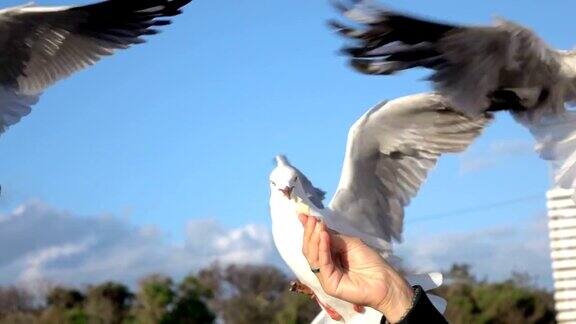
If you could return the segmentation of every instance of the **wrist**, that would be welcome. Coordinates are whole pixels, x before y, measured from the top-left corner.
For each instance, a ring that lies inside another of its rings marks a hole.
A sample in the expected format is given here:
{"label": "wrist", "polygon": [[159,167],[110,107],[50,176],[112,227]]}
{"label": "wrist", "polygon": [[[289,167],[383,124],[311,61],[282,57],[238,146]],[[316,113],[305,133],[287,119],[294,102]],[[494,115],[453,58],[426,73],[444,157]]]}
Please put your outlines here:
{"label": "wrist", "polygon": [[414,292],[413,288],[400,276],[395,276],[397,277],[389,281],[388,291],[385,298],[373,308],[384,314],[387,320],[391,323],[399,322],[402,318],[411,308],[413,306]]}

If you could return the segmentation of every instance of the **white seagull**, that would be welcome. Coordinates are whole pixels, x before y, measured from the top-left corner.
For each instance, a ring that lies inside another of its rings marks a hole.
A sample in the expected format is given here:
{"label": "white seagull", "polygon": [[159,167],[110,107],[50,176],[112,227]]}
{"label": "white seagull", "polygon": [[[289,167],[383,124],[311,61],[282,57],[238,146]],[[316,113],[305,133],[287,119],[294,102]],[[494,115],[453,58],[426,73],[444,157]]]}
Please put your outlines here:
{"label": "white seagull", "polygon": [[[343,234],[358,237],[386,257],[390,257],[392,252],[392,240],[400,240],[403,226],[404,208],[416,194],[419,188],[426,178],[428,171],[434,167],[441,154],[464,151],[491,120],[490,113],[483,113],[471,118],[450,108],[446,99],[438,94],[427,93],[408,96],[379,104],[364,114],[350,129],[341,177],[336,193],[328,207],[323,206],[324,192],[314,187],[305,175],[293,166],[282,156],[277,157],[277,166],[270,175],[270,203],[273,238],[279,253],[301,282],[312,290],[323,307],[329,306],[342,316],[345,323],[380,323],[381,314],[371,308],[362,314],[355,311],[353,305],[326,295],[323,291],[317,278],[312,272],[302,252],[303,227],[298,219],[298,214],[303,213],[321,218],[329,228]],[[422,277],[418,279],[428,278],[426,282],[410,280],[412,284],[420,284],[426,289],[436,288],[441,282],[441,276]],[[316,321],[331,322],[320,314]],[[439,302],[437,297],[432,300]]]}
{"label": "white seagull", "polygon": [[576,51],[557,50],[549,46],[530,29],[506,20],[499,20],[492,26],[467,26],[436,22],[418,18],[375,5],[371,1],[354,0],[350,6],[335,3],[345,16],[357,23],[359,27],[350,27],[338,22],[330,23],[342,34],[353,41],[343,52],[350,56],[351,65],[361,72],[366,74],[387,75],[403,70],[419,67],[434,70],[429,78],[433,83],[435,90],[448,97],[452,106],[471,116],[490,110],[509,110],[516,119],[530,130],[536,139],[536,149],[543,159],[551,161],[554,185],[564,188],[574,188],[576,184],[576,113],[565,108],[576,101]]}
{"label": "white seagull", "polygon": [[157,33],[156,27],[170,24],[169,20],[164,18],[181,14],[180,9],[192,0],[110,0],[88,5],[71,7],[43,7],[30,4],[10,8],[0,9],[0,134],[29,113],[41,94],[47,87],[79,70],[94,64],[104,56],[113,54],[117,50],[145,41],[140,37]]}

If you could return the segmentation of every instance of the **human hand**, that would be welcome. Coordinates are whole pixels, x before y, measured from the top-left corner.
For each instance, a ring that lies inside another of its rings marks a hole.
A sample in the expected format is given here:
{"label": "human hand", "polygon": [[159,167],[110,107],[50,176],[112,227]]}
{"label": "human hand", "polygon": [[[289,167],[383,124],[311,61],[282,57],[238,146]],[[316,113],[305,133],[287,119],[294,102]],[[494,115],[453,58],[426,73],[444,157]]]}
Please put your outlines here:
{"label": "human hand", "polygon": [[312,268],[319,268],[320,272],[316,274],[324,290],[327,294],[354,304],[368,306],[382,312],[390,322],[398,322],[411,306],[413,295],[413,290],[401,275],[391,266],[375,251],[360,240],[356,238],[334,233],[329,233],[324,223],[319,221],[314,217],[299,215],[300,220],[304,227],[303,253]]}

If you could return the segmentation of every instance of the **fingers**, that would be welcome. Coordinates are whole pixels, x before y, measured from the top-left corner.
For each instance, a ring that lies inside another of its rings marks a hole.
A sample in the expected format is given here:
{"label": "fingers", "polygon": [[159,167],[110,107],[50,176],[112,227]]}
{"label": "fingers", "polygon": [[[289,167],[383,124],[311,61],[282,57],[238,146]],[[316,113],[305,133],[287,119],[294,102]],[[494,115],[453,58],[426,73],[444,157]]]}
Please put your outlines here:
{"label": "fingers", "polygon": [[300,215],[300,220],[304,226],[303,253],[307,260],[311,268],[317,268],[321,270],[316,274],[325,292],[334,296],[337,292],[344,274],[341,268],[335,264],[332,254],[334,251],[331,245],[332,240],[344,240],[337,235],[329,233],[327,228],[323,222],[316,221],[315,217],[311,217],[304,215]]}
{"label": "fingers", "polygon": [[329,231],[323,222],[318,222],[315,218],[304,214],[299,214],[299,221],[304,225],[303,252],[310,265],[316,266],[322,268],[326,268],[326,273],[332,273],[334,266],[332,259],[330,248],[330,236]]}
{"label": "fingers", "polygon": [[324,224],[320,222],[316,222],[315,226],[311,235],[310,240],[308,246],[308,254],[307,258],[311,267],[315,268],[319,268],[319,251],[321,236],[322,233],[325,232],[324,228]]}
{"label": "fingers", "polygon": [[330,247],[331,238],[329,234],[325,231],[323,231],[320,237],[320,241],[318,249],[318,258],[319,262],[318,266],[320,267],[322,274],[327,276],[331,274],[335,270],[335,266],[332,259],[332,255]]}
{"label": "fingers", "polygon": [[309,216],[305,215],[299,215],[299,219],[304,227],[303,243],[302,247],[302,251],[308,262],[311,268],[315,269],[320,267],[319,255],[320,243],[322,234],[327,232],[325,224],[314,217]]}
{"label": "fingers", "polygon": [[312,217],[306,216],[306,221],[304,224],[304,234],[302,250],[303,254],[308,258],[308,249],[310,245],[310,240],[314,231],[317,222],[315,217]]}
{"label": "fingers", "polygon": [[340,268],[334,263],[331,245],[332,237],[327,231],[322,231],[319,247],[319,264],[320,272],[318,273],[318,277],[323,288],[328,295],[335,295],[337,291],[344,274]]}

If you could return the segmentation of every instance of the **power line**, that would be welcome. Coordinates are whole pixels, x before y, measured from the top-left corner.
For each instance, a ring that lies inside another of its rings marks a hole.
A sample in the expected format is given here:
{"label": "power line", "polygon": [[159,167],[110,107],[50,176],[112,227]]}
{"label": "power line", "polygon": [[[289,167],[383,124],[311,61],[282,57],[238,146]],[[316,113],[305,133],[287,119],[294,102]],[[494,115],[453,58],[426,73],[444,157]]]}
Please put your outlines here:
{"label": "power line", "polygon": [[495,202],[487,204],[479,205],[471,207],[463,208],[450,211],[433,214],[413,219],[406,220],[406,223],[410,223],[417,222],[426,221],[455,216],[493,209],[530,201],[539,200],[545,198],[544,194],[540,193],[540,194],[529,195],[512,199]]}

